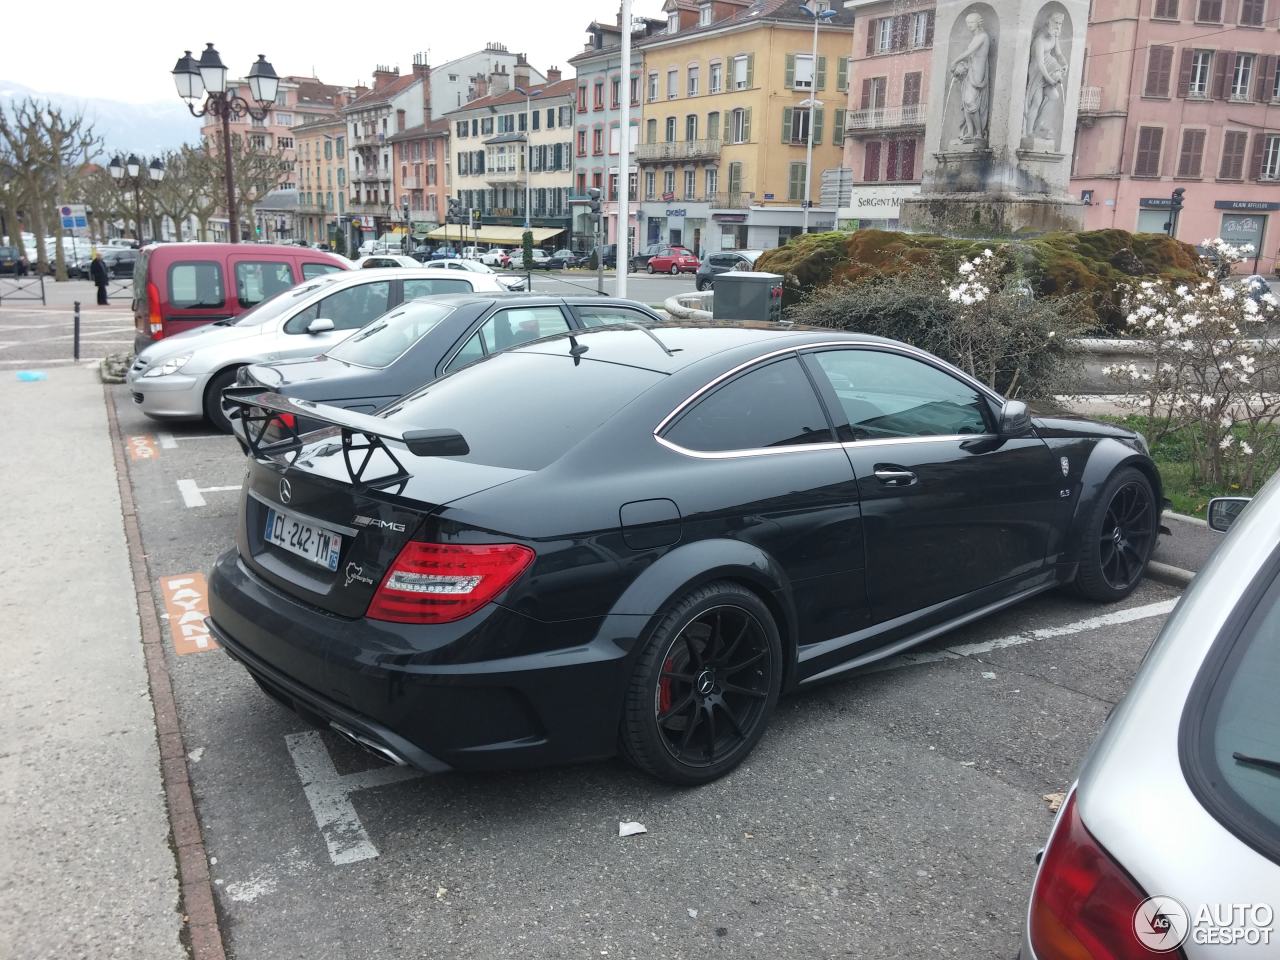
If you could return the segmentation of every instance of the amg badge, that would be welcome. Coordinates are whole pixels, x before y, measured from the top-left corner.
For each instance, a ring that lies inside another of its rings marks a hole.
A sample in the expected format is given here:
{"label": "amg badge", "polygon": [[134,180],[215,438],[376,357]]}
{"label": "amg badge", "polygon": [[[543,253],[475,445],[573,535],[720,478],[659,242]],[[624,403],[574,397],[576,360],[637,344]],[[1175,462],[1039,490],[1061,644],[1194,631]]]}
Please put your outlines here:
{"label": "amg badge", "polygon": [[1068,477],[1070,470],[1070,459],[1064,456],[1060,458],[1060,465],[1063,476]]}
{"label": "amg badge", "polygon": [[355,515],[352,522],[356,527],[368,527],[376,529],[384,529],[396,532],[405,532],[406,528],[404,524],[381,520],[381,519],[368,517],[361,515]]}

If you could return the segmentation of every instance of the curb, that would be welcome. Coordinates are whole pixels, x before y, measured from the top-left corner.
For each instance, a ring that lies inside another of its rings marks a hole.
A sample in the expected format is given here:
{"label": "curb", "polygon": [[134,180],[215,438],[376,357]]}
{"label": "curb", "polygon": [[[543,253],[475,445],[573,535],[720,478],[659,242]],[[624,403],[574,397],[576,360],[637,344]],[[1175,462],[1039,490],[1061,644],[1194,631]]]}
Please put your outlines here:
{"label": "curb", "polygon": [[171,680],[165,656],[163,634],[155,609],[134,499],[129,483],[122,436],[109,388],[102,390],[108,418],[141,633],[160,754],[163,783],[179,877],[182,938],[188,943],[193,960],[226,960],[201,828],[197,817]]}
{"label": "curb", "polygon": [[1191,583],[1195,576],[1194,572],[1156,561],[1149,561],[1146,573],[1147,578],[1166,585],[1179,588],[1185,588]]}
{"label": "curb", "polygon": [[1165,510],[1162,515],[1163,517],[1203,528],[1208,528],[1208,522],[1201,518],[1174,512],[1170,510]]}

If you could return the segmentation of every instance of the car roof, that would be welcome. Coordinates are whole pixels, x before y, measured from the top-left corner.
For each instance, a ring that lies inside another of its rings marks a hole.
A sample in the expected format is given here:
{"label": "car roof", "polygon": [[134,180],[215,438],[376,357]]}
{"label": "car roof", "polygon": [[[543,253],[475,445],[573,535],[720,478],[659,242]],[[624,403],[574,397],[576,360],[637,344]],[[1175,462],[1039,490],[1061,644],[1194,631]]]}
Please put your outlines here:
{"label": "car roof", "polygon": [[576,348],[584,359],[616,363],[666,373],[673,373],[721,353],[753,345],[767,345],[773,349],[797,349],[810,344],[827,342],[870,343],[890,344],[894,341],[870,335],[821,327],[787,326],[769,322],[674,321],[647,325],[644,329],[622,325],[606,325],[546,338],[527,345],[513,348],[513,352],[561,355]]}
{"label": "car roof", "polygon": [[[457,306],[480,302],[500,303],[504,306],[557,306],[563,304],[575,306],[593,306],[605,305],[634,307],[649,313],[654,313],[647,305],[633,300],[611,297],[561,296],[513,291],[478,291],[470,293],[442,293],[419,298],[432,302]],[[368,270],[361,273],[370,273],[375,271]]]}

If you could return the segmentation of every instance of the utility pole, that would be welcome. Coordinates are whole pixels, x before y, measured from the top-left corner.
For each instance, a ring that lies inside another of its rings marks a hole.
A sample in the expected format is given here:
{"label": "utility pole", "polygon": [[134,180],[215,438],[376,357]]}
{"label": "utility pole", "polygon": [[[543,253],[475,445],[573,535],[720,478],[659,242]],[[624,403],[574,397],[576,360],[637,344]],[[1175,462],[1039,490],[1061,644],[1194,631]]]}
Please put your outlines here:
{"label": "utility pole", "polygon": [[626,298],[629,261],[630,200],[629,191],[630,168],[629,155],[631,140],[630,128],[632,33],[632,0],[622,0],[620,14],[621,28],[621,58],[620,73],[622,88],[620,119],[621,142],[619,153],[619,194],[615,265],[616,283],[615,296]]}

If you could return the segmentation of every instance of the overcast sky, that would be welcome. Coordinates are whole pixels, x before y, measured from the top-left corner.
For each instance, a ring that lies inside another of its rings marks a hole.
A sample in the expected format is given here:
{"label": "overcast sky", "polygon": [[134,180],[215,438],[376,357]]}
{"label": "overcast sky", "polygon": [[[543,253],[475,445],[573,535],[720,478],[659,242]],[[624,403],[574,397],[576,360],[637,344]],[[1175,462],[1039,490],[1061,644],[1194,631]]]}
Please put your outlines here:
{"label": "overcast sky", "polygon": [[[433,66],[481,48],[489,41],[503,42],[512,52],[524,51],[539,71],[558,64],[570,76],[567,59],[581,50],[590,20],[615,21],[619,0],[424,0],[393,4],[355,0],[189,4],[165,0],[131,0],[123,6],[84,0],[63,0],[48,8],[52,21],[9,36],[0,65],[0,77],[45,92],[143,103],[177,98],[170,72],[185,48],[197,53],[211,40],[234,75],[243,75],[261,52],[281,75],[313,73],[328,84],[368,83],[374,64],[384,63],[409,70],[414,52],[426,51]],[[634,16],[661,16],[662,0],[633,0]],[[41,7],[22,0],[18,23]]]}

